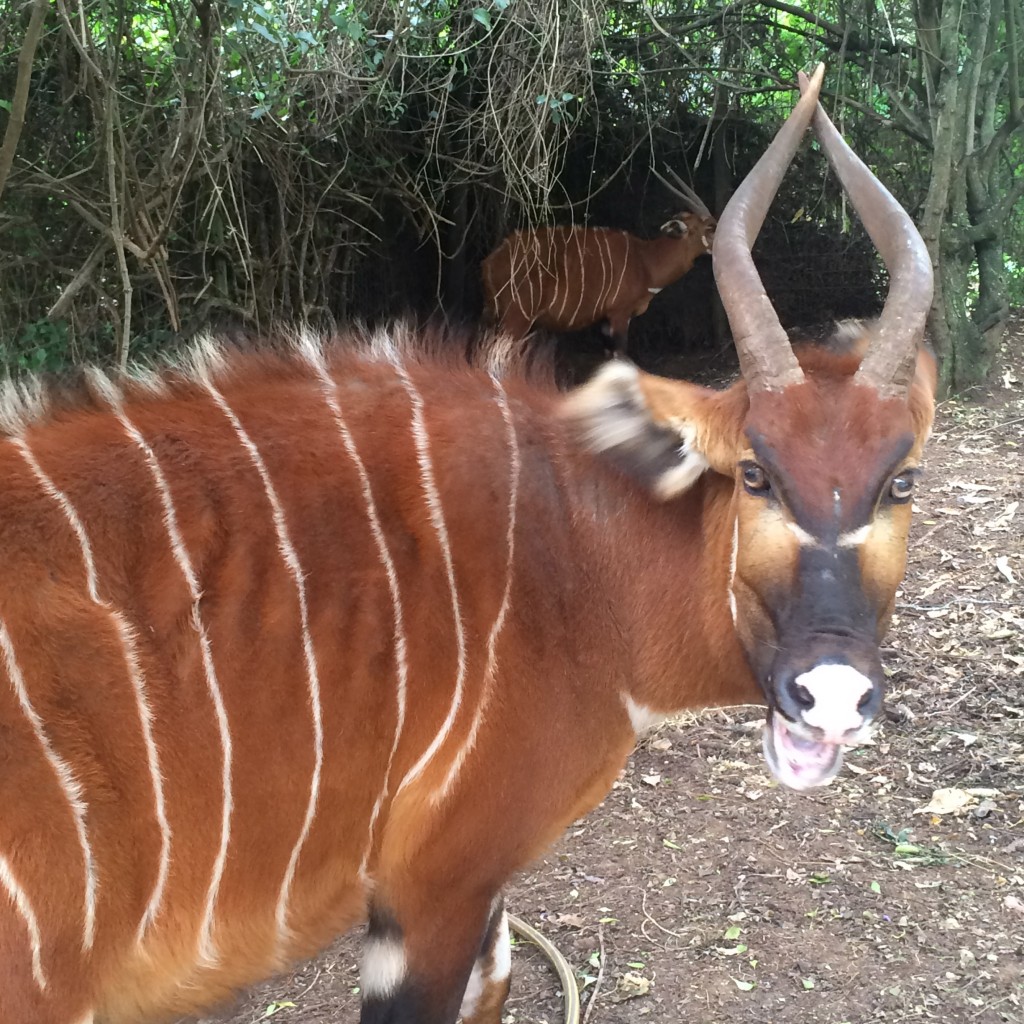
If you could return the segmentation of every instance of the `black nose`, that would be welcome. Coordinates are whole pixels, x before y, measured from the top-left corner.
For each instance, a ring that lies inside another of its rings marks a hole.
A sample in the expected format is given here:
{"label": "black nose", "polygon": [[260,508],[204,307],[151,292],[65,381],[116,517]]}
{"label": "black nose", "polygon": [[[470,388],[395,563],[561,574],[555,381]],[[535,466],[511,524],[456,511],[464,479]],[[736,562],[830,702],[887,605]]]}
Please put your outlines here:
{"label": "black nose", "polygon": [[860,725],[869,723],[880,710],[883,694],[881,670],[871,672],[872,666],[858,666],[845,659],[823,659],[809,663],[802,659],[797,663],[787,661],[777,665],[772,676],[771,697],[777,708],[787,719],[819,728],[835,737],[838,732],[856,730]]}
{"label": "black nose", "polygon": [[793,721],[799,721],[803,713],[811,709],[814,704],[814,696],[797,680],[801,672],[790,666],[788,666],[773,674],[773,695],[779,711],[787,718]]}

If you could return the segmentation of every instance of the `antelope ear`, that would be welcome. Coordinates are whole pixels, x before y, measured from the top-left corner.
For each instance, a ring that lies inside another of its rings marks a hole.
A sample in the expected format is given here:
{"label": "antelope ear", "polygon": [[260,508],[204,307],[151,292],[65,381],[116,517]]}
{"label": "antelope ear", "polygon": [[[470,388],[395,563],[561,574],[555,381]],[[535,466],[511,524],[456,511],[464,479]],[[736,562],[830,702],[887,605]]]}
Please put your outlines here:
{"label": "antelope ear", "polygon": [[661,233],[670,237],[680,238],[688,234],[689,228],[685,221],[681,219],[671,219],[663,224],[659,229]]}
{"label": "antelope ear", "polygon": [[645,485],[661,500],[668,500],[686,492],[707,469],[732,477],[740,444],[746,390],[720,392],[689,383],[662,378],[642,372],[630,362],[618,358],[605,364],[588,383],[573,391],[564,402],[563,413],[575,425],[586,448],[603,456]]}

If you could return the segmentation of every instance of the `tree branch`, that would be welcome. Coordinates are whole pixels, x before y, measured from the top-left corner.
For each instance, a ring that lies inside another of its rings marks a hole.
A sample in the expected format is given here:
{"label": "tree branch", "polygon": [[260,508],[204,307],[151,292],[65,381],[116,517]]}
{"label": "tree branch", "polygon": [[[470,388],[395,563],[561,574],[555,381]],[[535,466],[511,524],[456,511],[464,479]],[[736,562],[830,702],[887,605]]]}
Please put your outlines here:
{"label": "tree branch", "polygon": [[1019,57],[1016,20],[1019,6],[1014,0],[1005,0],[1006,36],[1007,41],[1009,72],[1009,106],[1011,119],[1019,123],[1022,116],[1022,101],[1019,72]]}
{"label": "tree branch", "polygon": [[41,37],[45,18],[49,5],[49,0],[35,0],[31,13],[28,27],[19,53],[17,77],[7,126],[0,151],[0,199],[3,193],[8,179],[23,126],[28,102],[31,77],[35,54]]}

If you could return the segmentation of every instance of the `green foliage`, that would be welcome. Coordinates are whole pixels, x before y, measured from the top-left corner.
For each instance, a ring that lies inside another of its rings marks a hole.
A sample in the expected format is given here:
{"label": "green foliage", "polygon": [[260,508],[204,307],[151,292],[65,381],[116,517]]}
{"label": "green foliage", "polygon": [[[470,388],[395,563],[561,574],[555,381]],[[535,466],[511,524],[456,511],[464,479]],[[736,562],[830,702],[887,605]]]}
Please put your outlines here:
{"label": "green foliage", "polygon": [[52,323],[45,320],[26,324],[15,334],[10,343],[0,342],[0,362],[11,371],[38,373],[59,371],[65,367],[69,360],[69,338],[66,323]]}
{"label": "green foliage", "polygon": [[[408,261],[416,248],[477,259],[510,225],[595,216],[605,195],[629,178],[635,208],[647,168],[663,160],[705,176],[720,131],[728,174],[743,174],[792,105],[795,72],[824,59],[829,67],[825,102],[852,143],[915,216],[923,209],[933,172],[927,63],[919,47],[914,5],[741,5],[699,0],[582,0],[572,5],[523,0],[83,0],[73,26],[54,17],[36,55],[28,118],[0,211],[0,354],[11,366],[46,370],[79,358],[113,359],[130,308],[131,353],[157,352],[207,323],[232,325],[381,315],[436,302]],[[849,212],[816,158],[786,181],[773,213],[780,221],[838,235],[849,227]],[[984,73],[1002,84],[990,103],[977,106],[978,141],[1008,116],[1005,24],[996,24]],[[1024,302],[1024,209],[1019,202],[1000,223],[1009,299]],[[0,108],[10,110],[23,12],[10,5],[0,20]],[[1024,164],[1024,137],[1016,131],[985,185],[990,199],[1005,195]],[[950,200],[946,229],[969,222],[962,185]],[[45,314],[75,280],[81,286],[53,324]],[[986,283],[972,270],[963,300],[970,307]],[[970,242],[950,235],[961,260],[971,261]],[[132,282],[131,303],[124,295],[121,257]],[[124,234],[122,254],[112,244],[117,224]],[[624,221],[638,212],[612,209]]]}

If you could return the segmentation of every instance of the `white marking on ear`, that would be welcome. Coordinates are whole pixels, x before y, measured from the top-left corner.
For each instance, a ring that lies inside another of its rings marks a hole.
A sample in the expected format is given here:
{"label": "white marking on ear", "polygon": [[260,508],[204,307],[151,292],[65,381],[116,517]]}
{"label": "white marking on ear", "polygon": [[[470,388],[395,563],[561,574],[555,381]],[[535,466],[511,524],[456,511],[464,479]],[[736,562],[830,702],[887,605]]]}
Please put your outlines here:
{"label": "white marking on ear", "polygon": [[406,959],[402,943],[391,939],[368,938],[365,942],[360,973],[360,982],[364,998],[377,999],[388,999],[396,993],[406,976]]}
{"label": "white marking on ear", "polygon": [[837,542],[839,547],[852,547],[861,546],[871,533],[872,523],[867,523],[856,529],[840,535]]}
{"label": "white marking on ear", "polygon": [[648,287],[647,291],[653,295],[657,295],[664,289],[661,287]]}
{"label": "white marking on ear", "polygon": [[497,669],[497,642],[508,614],[513,576],[515,531],[521,461],[515,426],[504,389],[497,378],[492,375],[492,381],[505,426],[510,468],[508,516],[506,535],[506,579],[501,604],[488,636],[487,647],[487,661],[481,698],[466,738],[452,762],[444,782],[434,795],[435,802],[446,795],[474,744],[493,690]]}
{"label": "white marking on ear", "polygon": [[620,696],[631,723],[634,733],[639,736],[645,733],[662,722],[669,717],[669,713],[656,711],[635,701],[628,693],[621,693]]}
{"label": "white marking on ear", "polygon": [[412,403],[412,430],[421,477],[421,484],[427,509],[438,540],[447,575],[454,626],[457,655],[456,679],[448,713],[434,739],[402,780],[396,792],[400,792],[420,775],[448,737],[461,707],[465,682],[467,660],[466,639],[459,601],[450,541],[440,495],[438,491],[429,447],[430,443],[424,417],[424,401],[405,368],[399,365],[396,369]]}
{"label": "white marking on ear", "polygon": [[145,678],[138,659],[138,647],[133,629],[122,613],[100,597],[98,579],[92,547],[83,523],[67,494],[60,490],[39,464],[27,442],[22,437],[10,439],[26,461],[47,495],[54,500],[65,516],[79,542],[86,572],[87,588],[92,602],[108,613],[118,634],[130,682],[134,692],[154,795],[154,812],[161,835],[161,850],[156,880],[137,932],[137,941],[141,942],[146,931],[159,912],[169,871],[172,833],[167,819],[160,759],[153,732],[153,717],[146,689]]}
{"label": "white marking on ear", "polygon": [[820,547],[820,541],[807,531],[791,520],[787,520],[786,525],[796,538],[800,545],[806,547]]}
{"label": "white marking on ear", "polygon": [[638,408],[645,405],[639,386],[639,373],[636,366],[625,360],[616,358],[605,362],[588,382],[570,393],[565,402],[566,412],[573,418],[585,424],[585,439],[588,447],[595,452],[600,452],[631,442],[636,432],[633,415],[603,416],[609,404],[618,405],[629,403]]}
{"label": "white marking on ear", "polygon": [[383,784],[372,810],[368,828],[369,836],[359,870],[360,877],[365,881],[368,862],[371,855],[376,824],[384,802],[390,791],[390,776],[395,755],[403,733],[406,710],[408,672],[407,645],[401,596],[396,568],[382,526],[368,473],[341,409],[336,382],[332,379],[323,358],[317,357],[311,361],[320,381],[323,394],[339,432],[345,452],[352,461],[357,471],[370,528],[387,581],[393,611],[394,645],[397,681],[396,688],[396,724]]}
{"label": "white marking on ear", "polygon": [[30,946],[33,977],[39,989],[44,992],[47,990],[47,978],[43,969],[41,954],[41,936],[37,918],[29,898],[15,876],[6,857],[0,853],[0,885],[6,892],[12,904],[24,921],[28,934]]}
{"label": "white marking on ear", "polygon": [[291,937],[288,925],[288,904],[299,858],[310,833],[318,805],[324,756],[321,693],[317,662],[312,640],[304,571],[289,532],[286,516],[280,499],[258,447],[222,394],[208,379],[206,389],[228,420],[239,441],[249,456],[260,478],[271,509],[278,549],[295,586],[298,603],[302,645],[313,734],[313,765],[306,808],[300,832],[293,847],[279,892],[276,913],[279,947],[283,947]]}
{"label": "white marking on ear", "polygon": [[54,748],[44,723],[33,704],[17,659],[12,639],[4,622],[0,619],[0,640],[6,672],[22,711],[31,726],[46,759],[54,773],[71,811],[83,861],[84,875],[84,916],[82,948],[89,951],[93,946],[95,931],[96,898],[98,886],[96,866],[89,838],[86,820],[88,809],[80,783],[71,766]]}
{"label": "white marking on ear", "polygon": [[232,784],[233,748],[229,722],[213,658],[211,641],[200,611],[201,593],[198,580],[181,532],[170,487],[154,451],[118,403],[113,403],[114,411],[123,428],[140,450],[149,469],[162,505],[163,517],[172,552],[188,588],[192,606],[192,622],[200,648],[207,687],[214,710],[222,752],[221,784],[222,788],[221,837],[211,874],[199,935],[199,957],[206,966],[215,966],[219,959],[212,937],[215,908],[230,843],[233,802]]}
{"label": "white marking on ear", "polygon": [[679,449],[680,463],[675,467],[661,474],[654,483],[654,489],[656,496],[664,500],[670,499],[686,492],[709,467],[709,463],[703,454],[684,443]]}
{"label": "white marking on ear", "polygon": [[805,688],[813,701],[812,705],[801,713],[803,723],[822,732],[824,741],[834,743],[849,742],[848,736],[865,725],[865,719],[858,707],[862,698],[873,689],[871,680],[852,666],[843,664],[821,664],[795,678],[795,685]]}
{"label": "white marking on ear", "polygon": [[639,383],[639,371],[635,365],[623,359],[613,359],[604,364],[588,383],[575,390],[564,401],[565,414],[580,426],[584,443],[591,450],[598,453],[618,448],[637,454],[642,462],[651,443],[664,454],[662,446],[673,443],[672,433],[681,441],[676,450],[677,464],[667,469],[658,468],[649,485],[659,500],[667,500],[686,492],[709,467],[708,459],[695,447],[697,436],[694,427],[681,419],[675,418],[654,423]]}

